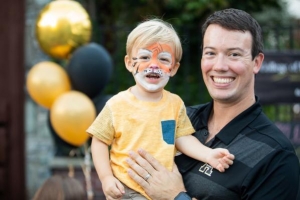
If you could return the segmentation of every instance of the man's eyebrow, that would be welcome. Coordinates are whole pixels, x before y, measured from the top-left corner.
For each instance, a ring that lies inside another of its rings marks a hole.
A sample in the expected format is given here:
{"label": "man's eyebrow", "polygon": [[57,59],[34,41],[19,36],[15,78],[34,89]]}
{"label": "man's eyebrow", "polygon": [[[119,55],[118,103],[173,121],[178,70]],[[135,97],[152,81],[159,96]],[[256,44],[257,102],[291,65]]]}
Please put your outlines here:
{"label": "man's eyebrow", "polygon": [[214,47],[206,46],[208,47],[203,47],[203,51],[205,49],[216,49]]}
{"label": "man's eyebrow", "polygon": [[238,47],[234,47],[232,48],[228,48],[228,50],[233,51],[231,50],[236,50],[244,52],[244,49]]}
{"label": "man's eyebrow", "polygon": [[[226,50],[233,51],[231,50],[236,50],[244,52],[244,49],[237,47],[231,47],[233,48],[229,48]],[[208,46],[206,47],[204,47],[203,50],[208,49],[214,49],[212,50],[216,49],[216,48]]]}

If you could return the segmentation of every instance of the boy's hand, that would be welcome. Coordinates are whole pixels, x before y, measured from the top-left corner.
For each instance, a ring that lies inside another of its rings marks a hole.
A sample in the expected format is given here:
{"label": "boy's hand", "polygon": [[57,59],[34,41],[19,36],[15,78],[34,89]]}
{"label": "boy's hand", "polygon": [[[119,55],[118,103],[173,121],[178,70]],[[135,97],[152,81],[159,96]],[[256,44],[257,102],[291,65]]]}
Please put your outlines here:
{"label": "boy's hand", "polygon": [[231,155],[227,149],[219,148],[215,148],[217,149],[212,149],[211,154],[210,152],[207,156],[207,163],[213,167],[214,168],[221,172],[224,172],[226,168],[227,170],[229,167],[229,166],[233,164],[234,156],[232,153]]}
{"label": "boy's hand", "polygon": [[105,197],[106,195],[106,200],[116,200],[121,199],[124,193],[125,193],[124,188],[124,187],[120,181],[113,176],[107,176],[100,182],[102,182],[102,186]]}

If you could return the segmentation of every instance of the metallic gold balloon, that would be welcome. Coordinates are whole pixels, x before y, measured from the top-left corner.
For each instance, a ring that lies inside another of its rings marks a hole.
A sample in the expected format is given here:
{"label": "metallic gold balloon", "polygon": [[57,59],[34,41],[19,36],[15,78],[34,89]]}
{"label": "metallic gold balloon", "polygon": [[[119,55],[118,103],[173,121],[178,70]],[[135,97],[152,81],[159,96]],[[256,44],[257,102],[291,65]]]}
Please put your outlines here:
{"label": "metallic gold balloon", "polygon": [[94,120],[96,116],[96,109],[91,99],[84,94],[80,92],[76,91],[70,91],[63,94],[56,99],[50,111],[50,120],[53,127],[58,136],[65,141],[75,146],[80,146],[86,142],[89,136],[86,132],[86,130],[91,124]]}
{"label": "metallic gold balloon", "polygon": [[69,78],[65,70],[59,65],[53,62],[48,61],[44,61],[37,64],[32,67],[27,75],[26,84],[28,92],[31,97],[35,102],[44,107],[49,108],[51,107],[56,98],[62,94],[71,90],[71,83]]}
{"label": "metallic gold balloon", "polygon": [[37,19],[35,28],[37,40],[41,48],[45,53],[54,58],[61,59],[67,59],[74,50],[80,46],[89,42],[91,37],[92,30],[92,26],[89,15],[86,11],[78,2],[71,0],[55,0],[46,5],[41,11]]}

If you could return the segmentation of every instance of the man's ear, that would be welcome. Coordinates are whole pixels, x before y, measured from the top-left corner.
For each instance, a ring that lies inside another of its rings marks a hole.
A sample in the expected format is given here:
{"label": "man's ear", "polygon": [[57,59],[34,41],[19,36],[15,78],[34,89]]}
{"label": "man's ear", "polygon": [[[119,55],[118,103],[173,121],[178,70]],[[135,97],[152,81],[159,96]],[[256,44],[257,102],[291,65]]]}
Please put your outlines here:
{"label": "man's ear", "polygon": [[132,64],[133,64],[129,56],[127,54],[124,58],[125,65],[128,71],[131,72],[132,72],[133,69]]}
{"label": "man's ear", "polygon": [[171,70],[170,75],[172,77],[176,74],[178,69],[180,65],[179,61],[178,63],[177,61],[175,65]]}
{"label": "man's ear", "polygon": [[256,74],[258,73],[261,68],[264,58],[264,54],[263,53],[259,53],[254,59],[255,65],[254,63],[253,73]]}

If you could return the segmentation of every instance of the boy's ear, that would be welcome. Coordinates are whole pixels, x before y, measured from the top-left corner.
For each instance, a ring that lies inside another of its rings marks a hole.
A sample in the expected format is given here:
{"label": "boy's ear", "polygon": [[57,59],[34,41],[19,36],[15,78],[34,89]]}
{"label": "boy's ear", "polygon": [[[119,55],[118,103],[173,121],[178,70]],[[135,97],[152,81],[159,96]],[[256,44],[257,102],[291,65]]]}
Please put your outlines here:
{"label": "boy's ear", "polygon": [[124,58],[125,65],[128,71],[131,72],[132,72],[133,69],[131,60],[127,54]]}
{"label": "boy's ear", "polygon": [[177,61],[174,67],[173,67],[170,73],[171,78],[172,77],[176,74],[178,69],[180,65],[179,61],[178,63]]}

